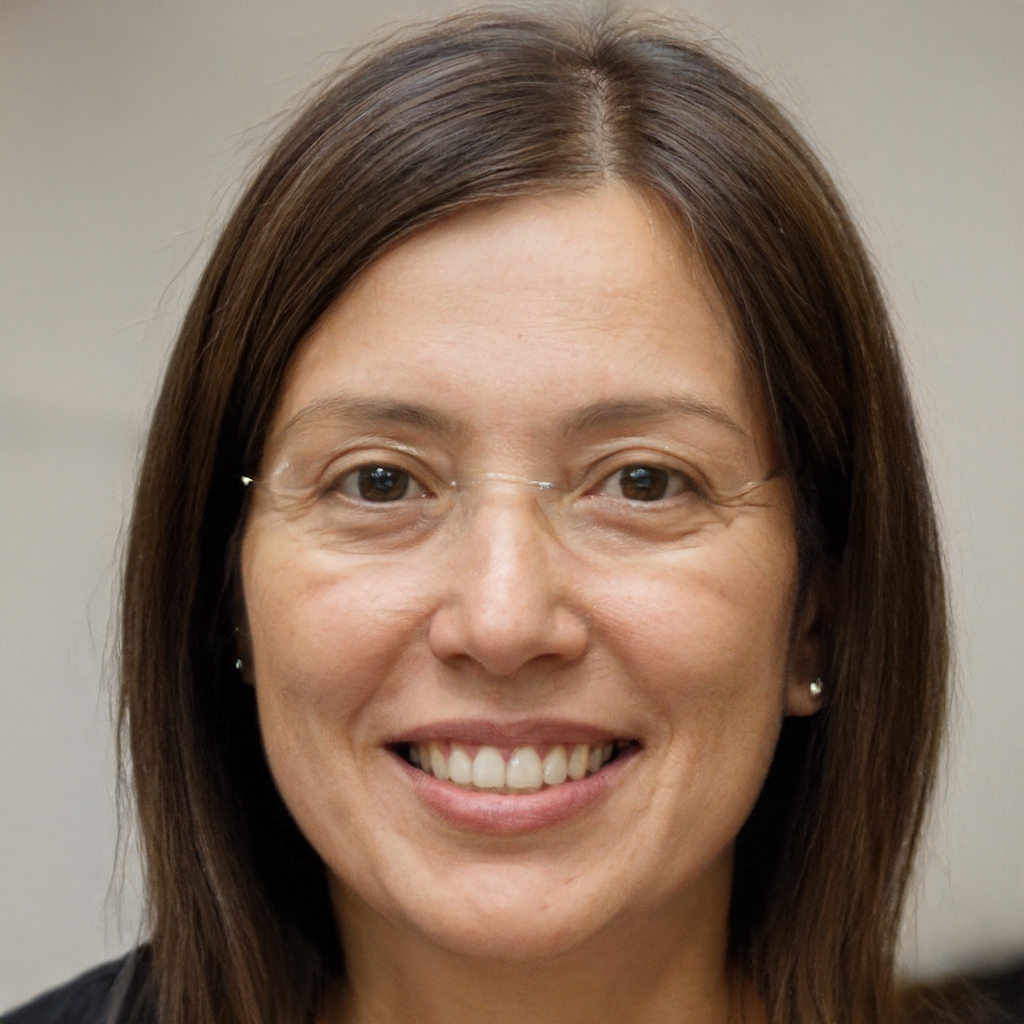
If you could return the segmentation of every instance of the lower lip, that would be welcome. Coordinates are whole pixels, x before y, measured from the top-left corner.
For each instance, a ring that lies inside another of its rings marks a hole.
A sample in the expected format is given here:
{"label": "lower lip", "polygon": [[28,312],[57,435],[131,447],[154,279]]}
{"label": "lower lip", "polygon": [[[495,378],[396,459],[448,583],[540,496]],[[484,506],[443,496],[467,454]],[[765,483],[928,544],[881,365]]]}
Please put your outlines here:
{"label": "lower lip", "polygon": [[452,825],[471,831],[501,835],[525,834],[562,824],[580,815],[601,801],[619,782],[638,752],[637,747],[625,751],[599,771],[582,780],[562,783],[531,794],[514,795],[464,789],[451,782],[444,781],[411,765],[395,752],[392,756],[416,794],[430,809]]}

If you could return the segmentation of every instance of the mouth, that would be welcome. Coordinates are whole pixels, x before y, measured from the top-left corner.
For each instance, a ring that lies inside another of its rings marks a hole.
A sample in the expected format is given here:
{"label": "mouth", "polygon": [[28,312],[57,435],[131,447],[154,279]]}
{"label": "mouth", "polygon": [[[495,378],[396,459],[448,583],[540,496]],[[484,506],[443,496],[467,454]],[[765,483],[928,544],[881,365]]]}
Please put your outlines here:
{"label": "mouth", "polygon": [[508,745],[475,744],[448,737],[397,743],[391,748],[415,769],[467,791],[520,795],[532,794],[582,781],[605,770],[609,765],[639,748],[633,739],[619,739],[588,743],[566,742]]}
{"label": "mouth", "polygon": [[475,719],[454,719],[418,727],[395,736],[384,746],[419,801],[443,821],[465,833],[506,837],[529,835],[548,828],[566,826],[595,811],[632,776],[644,745],[638,738],[568,719],[538,719],[498,722]]}

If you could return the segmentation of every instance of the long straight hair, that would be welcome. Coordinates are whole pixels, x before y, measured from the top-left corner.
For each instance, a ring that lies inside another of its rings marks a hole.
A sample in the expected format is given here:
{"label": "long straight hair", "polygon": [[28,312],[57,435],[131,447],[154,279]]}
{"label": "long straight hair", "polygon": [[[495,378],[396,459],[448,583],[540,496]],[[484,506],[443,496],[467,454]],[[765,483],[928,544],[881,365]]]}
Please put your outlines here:
{"label": "long straight hair", "polygon": [[264,1024],[312,1020],[329,978],[345,970],[321,864],[278,796],[263,755],[252,690],[238,678],[231,616],[238,538],[245,511],[240,474],[257,465],[286,366],[296,346],[362,267],[418,230],[476,204],[622,181],[655,198],[687,232],[731,307],[746,356],[763,387],[780,451],[794,487],[802,571],[823,593],[826,702],[819,715],[786,722],[765,788],[737,843],[729,942],[736,967],[763,996],[773,1023],[891,1021],[896,1011],[892,966],[899,914],[936,764],[947,701],[947,617],[940,558],[925,466],[889,317],[864,247],[826,172],[779,109],[724,61],[660,20],[613,17],[590,21],[486,10],[449,18],[363,53],[328,81],[277,140],[227,223],[196,291],[167,369],[141,468],[125,564],[121,623],[123,732],[132,770],[146,866],[152,949],[152,996],[167,1024]]}

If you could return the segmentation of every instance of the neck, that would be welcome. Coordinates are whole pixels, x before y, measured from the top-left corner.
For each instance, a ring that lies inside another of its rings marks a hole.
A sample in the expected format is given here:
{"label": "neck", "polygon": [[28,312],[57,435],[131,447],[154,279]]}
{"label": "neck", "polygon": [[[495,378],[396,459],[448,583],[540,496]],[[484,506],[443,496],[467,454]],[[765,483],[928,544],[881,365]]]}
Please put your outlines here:
{"label": "neck", "polygon": [[547,1024],[582,1021],[592,1024],[631,1024],[638,1020],[706,1024],[754,1024],[764,1019],[753,1000],[744,996],[727,960],[727,902],[681,897],[675,905],[632,914],[629,920],[618,919],[577,946],[540,956],[479,957],[447,948],[418,932],[397,926],[361,902],[348,897],[341,915],[347,974],[330,995],[324,1020],[336,1024],[467,1024]]}

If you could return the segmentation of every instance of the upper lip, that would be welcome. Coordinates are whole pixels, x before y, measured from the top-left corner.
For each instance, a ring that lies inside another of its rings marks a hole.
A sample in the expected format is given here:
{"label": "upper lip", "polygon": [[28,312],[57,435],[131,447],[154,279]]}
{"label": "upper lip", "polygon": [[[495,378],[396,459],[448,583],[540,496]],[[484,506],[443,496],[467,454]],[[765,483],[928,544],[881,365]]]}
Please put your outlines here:
{"label": "upper lip", "polygon": [[526,718],[508,721],[463,718],[431,722],[402,731],[394,736],[387,745],[447,740],[474,745],[487,745],[499,747],[565,743],[585,743],[593,745],[612,741],[635,739],[630,734],[596,725],[567,719],[537,718]]}

